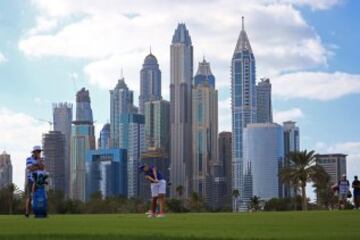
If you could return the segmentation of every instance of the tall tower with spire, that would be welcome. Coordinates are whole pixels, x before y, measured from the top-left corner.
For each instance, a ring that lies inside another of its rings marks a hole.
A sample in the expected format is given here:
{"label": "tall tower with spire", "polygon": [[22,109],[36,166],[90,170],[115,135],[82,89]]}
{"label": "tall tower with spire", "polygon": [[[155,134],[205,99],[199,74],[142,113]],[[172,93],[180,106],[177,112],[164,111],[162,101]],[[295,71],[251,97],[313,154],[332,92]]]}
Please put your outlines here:
{"label": "tall tower with spire", "polygon": [[140,85],[139,108],[139,113],[144,115],[144,106],[145,102],[161,100],[161,73],[158,62],[156,58],[152,53],[150,47],[150,53],[146,56],[144,61],[143,66],[140,72]]}
{"label": "tall tower with spire", "polygon": [[239,198],[234,200],[234,210],[236,211],[240,208],[245,208],[248,200],[251,196],[251,175],[249,166],[243,166],[243,129],[249,124],[257,122],[256,113],[257,113],[256,92],[256,66],[255,59],[244,25],[244,17],[242,17],[242,27],[235,49],[232,59],[231,70],[232,119],[232,146],[233,176],[233,190],[238,190],[240,194]]}
{"label": "tall tower with spire", "polygon": [[170,48],[170,115],[171,129],[170,166],[171,196],[178,196],[177,189],[183,188],[184,189],[182,197],[187,197],[190,192],[192,153],[192,88],[193,66],[193,48],[190,35],[184,23],[180,23],[175,31]]}

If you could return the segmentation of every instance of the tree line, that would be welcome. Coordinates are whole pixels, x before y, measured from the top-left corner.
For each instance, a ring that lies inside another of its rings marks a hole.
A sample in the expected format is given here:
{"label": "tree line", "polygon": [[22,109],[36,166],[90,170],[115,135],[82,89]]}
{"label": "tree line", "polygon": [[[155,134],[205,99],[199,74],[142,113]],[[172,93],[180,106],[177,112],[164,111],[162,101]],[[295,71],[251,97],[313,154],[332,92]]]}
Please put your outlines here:
{"label": "tree line", "polygon": [[[279,177],[283,183],[289,185],[294,191],[295,198],[276,198],[266,201],[262,201],[258,196],[253,196],[248,207],[251,211],[263,210],[268,211],[303,210],[314,209],[325,209],[332,208],[337,204],[337,200],[331,187],[330,177],[322,167],[315,164],[315,151],[303,151],[290,153],[289,159],[291,160],[290,164],[282,168],[279,173]],[[104,213],[145,213],[150,207],[150,202],[139,198],[128,198],[121,196],[109,197],[104,199],[99,191],[92,194],[90,200],[85,203],[78,200],[64,199],[64,193],[52,190],[49,190],[47,194],[48,198],[49,214],[76,214],[87,213],[91,214]],[[200,196],[196,193],[192,193],[188,199],[181,199],[184,189],[181,185],[175,189],[180,199],[171,198],[167,200],[167,210],[171,212],[195,212],[218,211],[232,211],[230,206],[220,209],[212,209],[208,207]],[[0,214],[21,214],[24,212],[25,198],[24,192],[20,190],[15,184],[10,185],[0,189]],[[306,185],[312,181],[318,199],[316,204],[310,203],[306,195]],[[235,200],[240,196],[239,190],[234,190],[232,194]],[[348,202],[348,209],[352,205]]]}

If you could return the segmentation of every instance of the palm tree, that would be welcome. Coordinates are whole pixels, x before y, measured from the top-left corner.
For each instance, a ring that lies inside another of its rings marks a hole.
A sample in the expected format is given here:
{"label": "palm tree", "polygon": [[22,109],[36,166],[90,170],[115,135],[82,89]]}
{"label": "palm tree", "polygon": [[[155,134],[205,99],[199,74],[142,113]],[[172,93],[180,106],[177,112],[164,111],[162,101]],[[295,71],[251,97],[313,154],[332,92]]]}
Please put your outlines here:
{"label": "palm tree", "polygon": [[192,210],[199,211],[203,209],[203,202],[201,198],[198,193],[194,192],[192,192],[190,198],[190,206]]}
{"label": "palm tree", "polygon": [[234,210],[237,211],[237,200],[240,195],[240,193],[238,189],[234,189],[232,192],[232,195],[234,199],[235,197],[234,206]]}
{"label": "palm tree", "polygon": [[184,188],[182,185],[180,185],[176,187],[176,191],[179,197],[181,198],[183,194]]}
{"label": "palm tree", "polygon": [[329,174],[323,169],[322,168],[322,172],[319,172],[315,177],[314,175],[313,182],[314,182],[313,187],[315,188],[315,192],[317,196],[317,204],[321,206],[325,206],[327,208],[331,207],[334,205],[335,201],[334,194],[332,188],[331,178]]}
{"label": "palm tree", "polygon": [[259,197],[255,195],[256,196],[251,197],[250,200],[250,210],[254,211],[258,211],[260,208],[260,197]]}
{"label": "palm tree", "polygon": [[319,176],[323,173],[323,168],[320,166],[315,164],[315,152],[313,151],[307,152],[307,150],[303,150],[305,151],[293,152],[290,153],[291,164],[281,169],[280,173],[280,177],[283,182],[289,182],[295,187],[300,186],[301,190],[302,204],[302,209],[307,211],[307,205],[306,186],[307,182],[309,182]]}

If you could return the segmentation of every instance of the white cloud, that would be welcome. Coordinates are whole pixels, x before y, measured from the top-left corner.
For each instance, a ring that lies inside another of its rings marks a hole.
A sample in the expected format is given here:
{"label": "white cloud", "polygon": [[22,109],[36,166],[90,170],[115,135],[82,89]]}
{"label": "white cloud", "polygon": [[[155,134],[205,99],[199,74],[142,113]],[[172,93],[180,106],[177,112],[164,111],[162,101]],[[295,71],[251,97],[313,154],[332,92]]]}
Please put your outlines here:
{"label": "white cloud", "polygon": [[[159,60],[164,82],[163,89],[168,89],[169,63],[169,47],[172,35],[178,22],[186,22],[192,38],[194,47],[194,63],[200,60],[204,54],[211,63],[219,87],[228,88],[230,84],[229,75],[229,67],[231,58],[241,26],[241,15],[246,16],[246,28],[257,59],[257,72],[263,75],[270,75],[290,71],[316,68],[320,66],[326,66],[329,53],[316,32],[305,20],[299,11],[287,1],[266,1],[262,0],[254,1],[230,0],[192,1],[171,1],[155,0],[150,4],[144,0],[134,2],[112,0],[104,1],[96,0],[86,1],[56,0],[52,1],[40,0],[33,0],[34,5],[39,9],[39,18],[63,23],[50,33],[25,34],[19,43],[19,47],[25,55],[33,57],[44,57],[55,56],[85,59],[91,61],[84,70],[91,83],[104,88],[109,88],[118,77],[122,65],[126,78],[130,81],[138,81],[141,65],[150,44]],[[105,63],[113,66],[104,66]]]}
{"label": "white cloud", "polygon": [[37,17],[36,21],[37,23],[36,27],[33,28],[29,30],[29,34],[32,35],[40,34],[49,32],[49,31],[54,29],[57,25],[58,23],[56,19],[52,19],[40,16],[41,17]]}
{"label": "white cloud", "polygon": [[286,74],[272,78],[273,90],[273,94],[285,98],[303,98],[319,100],[323,101],[336,99],[349,94],[360,93],[360,75],[354,75],[341,72],[328,73],[324,72],[298,72],[294,73]]}
{"label": "white cloud", "polygon": [[294,121],[300,119],[304,117],[304,115],[301,109],[297,108],[293,108],[285,111],[275,111],[274,114],[274,121],[281,124],[282,123],[286,121]]}
{"label": "white cloud", "polygon": [[14,183],[23,189],[24,185],[25,169],[25,161],[27,157],[29,157],[31,149],[35,145],[41,145],[42,139],[42,133],[49,131],[49,124],[41,122],[37,120],[33,117],[23,113],[14,112],[6,108],[0,108],[0,130],[1,134],[0,143],[0,147],[4,147],[7,152],[11,154],[11,158],[13,166],[13,177]]}
{"label": "white cloud", "polygon": [[4,55],[1,51],[0,54],[0,63],[5,62],[7,61],[6,57]]}
{"label": "white cloud", "polygon": [[301,6],[309,6],[314,10],[326,10],[338,5],[339,5],[345,1],[343,0],[280,0],[281,2],[290,3]]}

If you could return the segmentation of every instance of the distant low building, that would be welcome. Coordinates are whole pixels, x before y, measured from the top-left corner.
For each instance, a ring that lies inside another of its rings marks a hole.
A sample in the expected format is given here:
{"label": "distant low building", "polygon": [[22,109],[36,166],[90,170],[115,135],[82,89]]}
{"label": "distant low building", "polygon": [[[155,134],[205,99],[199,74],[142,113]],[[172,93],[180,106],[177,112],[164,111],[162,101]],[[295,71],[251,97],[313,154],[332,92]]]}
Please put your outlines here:
{"label": "distant low building", "polygon": [[92,194],[97,192],[101,192],[103,198],[111,197],[116,196],[127,196],[127,151],[124,149],[100,149],[98,150],[92,150],[87,152],[86,159],[86,199],[89,199]]}
{"label": "distant low building", "polygon": [[0,155],[0,189],[5,187],[9,185],[13,182],[12,175],[13,177],[13,170],[11,162],[11,158],[9,154],[8,155],[5,151],[1,154]]}
{"label": "distant low building", "polygon": [[339,153],[335,153],[333,154],[319,154],[315,155],[316,160],[316,164],[322,166],[329,175],[330,175],[331,179],[331,183],[334,184],[338,182],[343,174],[346,174],[346,159],[347,155]]}

